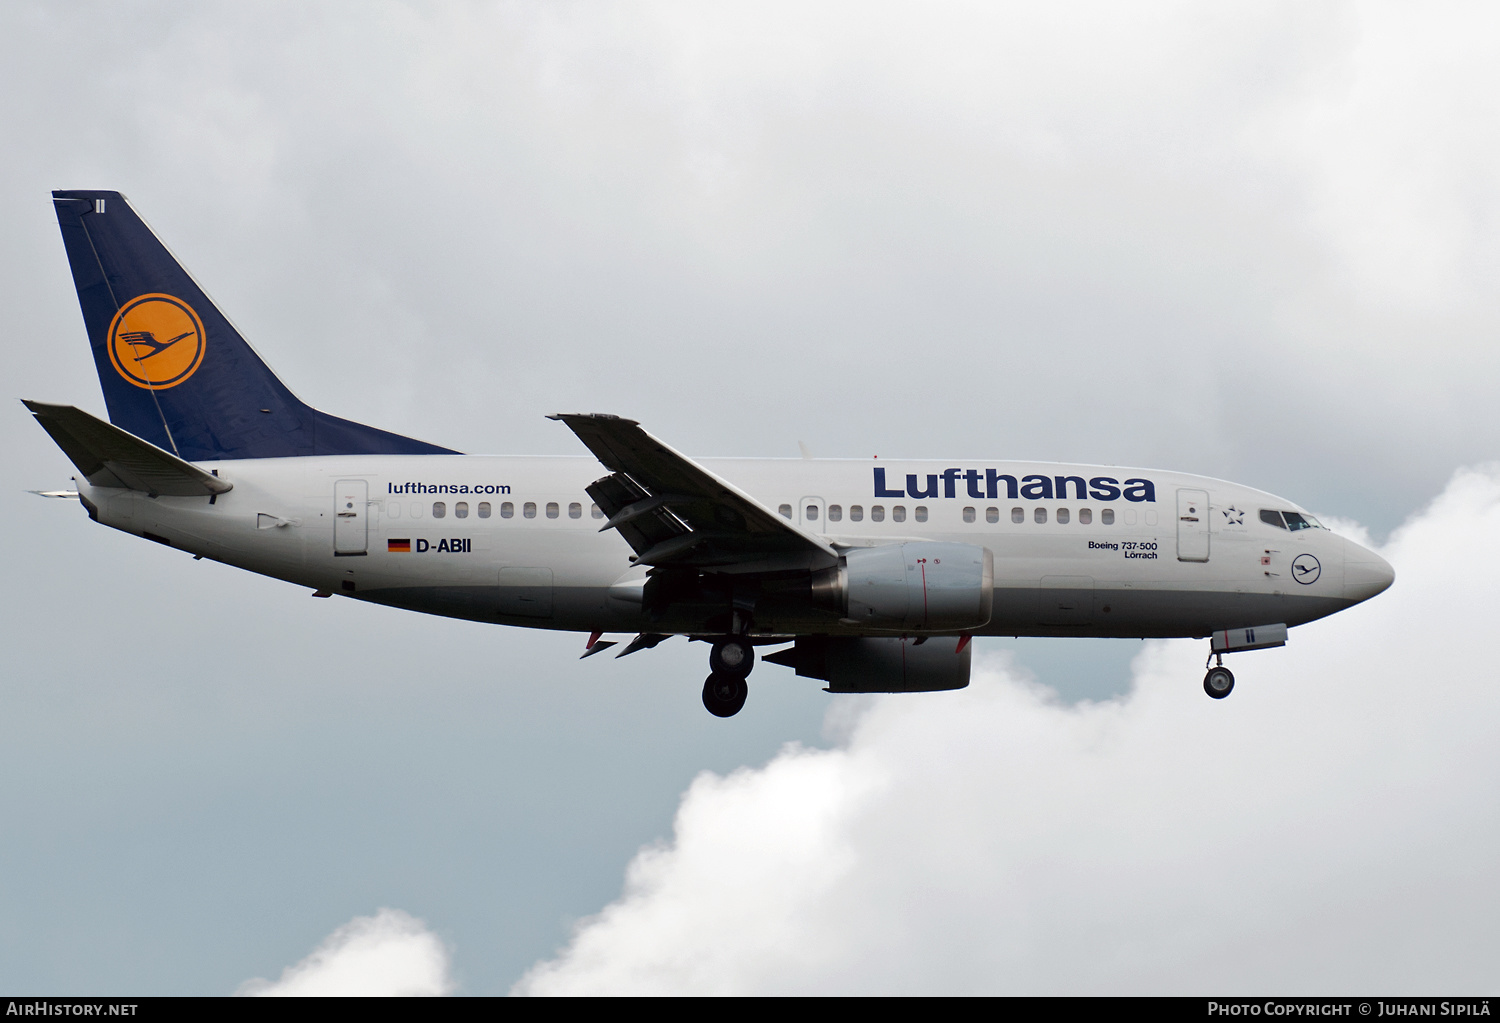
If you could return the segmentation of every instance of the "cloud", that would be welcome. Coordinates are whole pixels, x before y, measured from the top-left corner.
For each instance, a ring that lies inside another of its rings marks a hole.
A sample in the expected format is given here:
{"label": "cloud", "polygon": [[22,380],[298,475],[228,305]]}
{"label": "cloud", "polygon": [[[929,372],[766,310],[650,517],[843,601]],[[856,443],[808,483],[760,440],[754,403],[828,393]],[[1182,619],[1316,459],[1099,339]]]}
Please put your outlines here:
{"label": "cloud", "polygon": [[1368,604],[1294,632],[1287,649],[1236,656],[1237,690],[1224,702],[1199,692],[1204,643],[1147,643],[1134,665],[1134,689],[1120,699],[1066,707],[1002,663],[988,663],[964,693],[870,698],[834,750],[789,747],[762,768],[699,776],[684,796],[670,843],[642,850],[630,865],[621,897],[582,925],[558,957],[535,965],[516,986],[517,993],[1037,993],[1112,994],[1462,990],[1493,992],[1500,939],[1492,923],[1500,906],[1500,819],[1494,794],[1500,787],[1500,689],[1487,662],[1500,569],[1500,466],[1458,473],[1439,499],[1395,534],[1384,552],[1399,572],[1395,588]]}
{"label": "cloud", "polygon": [[1264,124],[1269,132],[1251,130],[1250,138],[1267,152],[1286,159],[1305,180],[1311,221],[1335,250],[1350,284],[1378,308],[1448,307],[1483,299],[1498,256],[1493,226],[1500,139],[1493,131],[1474,131],[1474,124],[1491,122],[1500,110],[1492,86],[1494,70],[1481,41],[1500,28],[1500,12],[1467,4],[1442,4],[1424,17],[1400,3],[1374,3],[1344,16],[1345,30],[1311,81],[1316,84]]}
{"label": "cloud", "polygon": [[381,907],[373,917],[356,917],[333,932],[314,952],[300,962],[285,969],[275,983],[259,977],[245,982],[235,993],[242,996],[437,996],[451,994],[455,985],[451,976],[449,950],[421,921],[401,911]]}

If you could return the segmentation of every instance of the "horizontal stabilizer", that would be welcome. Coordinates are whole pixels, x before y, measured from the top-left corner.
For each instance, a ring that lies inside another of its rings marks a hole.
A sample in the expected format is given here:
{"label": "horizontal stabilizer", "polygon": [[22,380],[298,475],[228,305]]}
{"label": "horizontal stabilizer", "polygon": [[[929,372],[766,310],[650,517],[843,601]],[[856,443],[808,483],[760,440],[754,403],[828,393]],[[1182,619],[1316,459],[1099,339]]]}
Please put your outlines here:
{"label": "horizontal stabilizer", "polygon": [[25,405],[92,486],[130,489],[156,496],[212,496],[232,490],[231,484],[154,445],[75,407],[24,401]]}

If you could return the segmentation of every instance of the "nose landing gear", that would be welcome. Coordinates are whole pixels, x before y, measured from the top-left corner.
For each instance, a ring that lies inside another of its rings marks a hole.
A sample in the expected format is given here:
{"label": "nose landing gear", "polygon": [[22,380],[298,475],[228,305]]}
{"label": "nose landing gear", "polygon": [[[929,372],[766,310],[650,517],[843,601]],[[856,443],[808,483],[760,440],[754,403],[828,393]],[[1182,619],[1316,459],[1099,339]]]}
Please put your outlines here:
{"label": "nose landing gear", "polygon": [[1215,699],[1224,699],[1232,692],[1235,682],[1232,672],[1222,665],[1222,653],[1214,653],[1209,656],[1211,661],[1217,659],[1216,665],[1208,670],[1204,678],[1204,689],[1208,696]]}
{"label": "nose landing gear", "polygon": [[1212,664],[1204,679],[1204,690],[1213,699],[1222,699],[1228,696],[1234,687],[1234,676],[1228,669],[1224,668],[1222,658],[1225,653],[1275,648],[1285,646],[1287,642],[1288,626],[1284,623],[1216,630],[1211,634],[1210,653],[1205,668]]}

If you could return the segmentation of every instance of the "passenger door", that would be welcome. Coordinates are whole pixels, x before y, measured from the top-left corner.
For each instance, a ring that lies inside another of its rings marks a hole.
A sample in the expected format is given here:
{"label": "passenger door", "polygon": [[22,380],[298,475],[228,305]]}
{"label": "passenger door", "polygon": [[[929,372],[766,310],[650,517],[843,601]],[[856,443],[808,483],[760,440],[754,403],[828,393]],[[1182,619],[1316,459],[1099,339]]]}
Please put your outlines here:
{"label": "passenger door", "polygon": [[1188,562],[1208,562],[1210,548],[1208,495],[1206,491],[1183,489],[1177,491],[1177,534],[1178,560]]}
{"label": "passenger door", "polygon": [[364,480],[339,480],[336,485],[336,493],[334,527],[335,556],[354,556],[367,554],[368,483]]}

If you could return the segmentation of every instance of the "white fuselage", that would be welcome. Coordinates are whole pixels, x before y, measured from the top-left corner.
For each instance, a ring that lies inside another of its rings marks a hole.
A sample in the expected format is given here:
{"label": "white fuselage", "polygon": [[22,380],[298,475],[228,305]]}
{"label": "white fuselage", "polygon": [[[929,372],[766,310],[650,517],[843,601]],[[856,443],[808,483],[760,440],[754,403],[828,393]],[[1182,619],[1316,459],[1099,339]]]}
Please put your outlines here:
{"label": "white fuselage", "polygon": [[[904,540],[949,541],[987,547],[994,555],[994,615],[981,635],[1205,636],[1216,630],[1273,623],[1302,624],[1369,598],[1390,583],[1390,567],[1366,549],[1323,528],[1290,530],[1262,522],[1261,510],[1300,511],[1296,505],[1267,493],[1209,478],[1157,471],[1041,463],[951,463],[913,461],[706,459],[702,465],[836,546],[870,546]],[[606,531],[584,488],[604,473],[595,459],[450,455],[259,458],[201,464],[234,485],[218,498],[158,496],[79,483],[81,494],[103,523],[219,561],[318,590],[430,613],[513,625],[577,631],[699,632],[692,613],[647,621],[635,582],[646,575],[618,533]],[[755,631],[761,635],[860,634],[859,627],[784,595],[756,608]],[[1126,496],[1129,478],[1150,482]]]}

